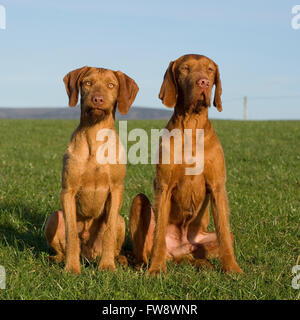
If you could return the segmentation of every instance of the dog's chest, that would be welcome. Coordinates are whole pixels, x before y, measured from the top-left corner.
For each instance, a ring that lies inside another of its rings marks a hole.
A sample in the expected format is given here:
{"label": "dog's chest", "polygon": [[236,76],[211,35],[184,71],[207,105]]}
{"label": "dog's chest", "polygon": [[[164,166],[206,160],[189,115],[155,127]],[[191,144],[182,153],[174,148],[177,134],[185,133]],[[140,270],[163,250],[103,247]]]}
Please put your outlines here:
{"label": "dog's chest", "polygon": [[92,160],[87,161],[81,173],[81,183],[82,187],[92,185],[96,187],[100,184],[103,185],[103,184],[108,185],[109,183],[108,176],[109,172],[108,168],[104,165],[101,165],[96,162],[95,159],[90,159]]}
{"label": "dog's chest", "polygon": [[175,187],[172,193],[172,201],[174,210],[182,216],[194,216],[200,209],[205,199],[206,194],[205,181],[203,175],[192,177],[186,177],[178,181],[178,183]]}
{"label": "dog's chest", "polygon": [[79,180],[79,184],[78,189],[76,196],[77,207],[79,210],[81,215],[95,218],[99,216],[102,212],[105,206],[109,193],[110,189],[109,180],[109,176],[106,168],[98,164],[93,161],[89,161],[89,163],[84,166],[84,170],[82,170]]}

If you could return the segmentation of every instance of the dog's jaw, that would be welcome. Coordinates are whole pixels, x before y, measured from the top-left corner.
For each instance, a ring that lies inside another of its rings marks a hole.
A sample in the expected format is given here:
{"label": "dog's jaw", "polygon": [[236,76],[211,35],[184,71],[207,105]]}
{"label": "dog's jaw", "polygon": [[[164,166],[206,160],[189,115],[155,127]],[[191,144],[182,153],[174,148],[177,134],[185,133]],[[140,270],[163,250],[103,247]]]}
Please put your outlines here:
{"label": "dog's jaw", "polygon": [[103,121],[108,118],[111,112],[110,111],[103,108],[98,108],[86,106],[84,108],[82,102],[81,104],[81,116],[80,120],[82,125],[86,125],[91,126],[89,125],[94,125]]}

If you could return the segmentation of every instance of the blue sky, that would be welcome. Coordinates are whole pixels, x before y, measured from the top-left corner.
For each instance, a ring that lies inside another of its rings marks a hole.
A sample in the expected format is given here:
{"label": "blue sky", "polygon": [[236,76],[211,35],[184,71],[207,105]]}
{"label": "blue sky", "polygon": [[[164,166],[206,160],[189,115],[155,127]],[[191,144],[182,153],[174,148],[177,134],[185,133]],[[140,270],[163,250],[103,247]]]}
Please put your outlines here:
{"label": "blue sky", "polygon": [[212,107],[209,115],[214,118],[224,118],[239,119],[243,117],[243,96],[248,95],[249,119],[300,119],[300,31],[291,28],[292,8],[299,0],[232,1],[172,0],[149,1],[135,0],[94,1],[62,0],[41,1],[19,0],[0,0],[0,4],[6,7],[7,29],[0,32],[0,107],[20,107],[67,106],[67,100],[62,79],[65,74],[71,70],[86,65],[122,70],[137,81],[140,91],[134,105],[163,108],[158,95],[164,72],[169,62],[184,54],[191,53],[203,54],[215,60],[220,68],[223,85],[223,112],[219,113]]}

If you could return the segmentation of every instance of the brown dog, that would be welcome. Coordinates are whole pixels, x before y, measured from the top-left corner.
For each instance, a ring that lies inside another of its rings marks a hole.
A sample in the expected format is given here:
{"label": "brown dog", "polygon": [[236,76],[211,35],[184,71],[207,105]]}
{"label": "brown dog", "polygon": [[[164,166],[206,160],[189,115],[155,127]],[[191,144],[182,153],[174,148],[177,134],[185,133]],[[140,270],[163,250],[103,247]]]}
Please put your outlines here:
{"label": "brown dog", "polygon": [[[80,263],[79,258],[80,254],[90,260],[102,255],[99,266],[100,270],[106,269],[115,270],[115,257],[118,257],[125,237],[125,223],[119,212],[122,203],[123,191],[123,183],[126,171],[125,165],[119,161],[122,151],[117,133],[114,128],[114,120],[116,108],[123,114],[127,113],[137,94],[139,88],[134,81],[122,72],[90,67],[84,67],[68,73],[65,77],[64,81],[69,99],[69,104],[72,108],[77,104],[79,92],[81,93],[81,114],[80,123],[72,136],[63,160],[62,185],[61,198],[62,210],[54,213],[48,218],[45,229],[45,234],[48,242],[56,252],[56,256],[51,257],[52,260],[59,262],[66,260],[65,270],[80,273]],[[108,129],[115,133],[117,155],[115,164],[108,163],[104,164],[98,163],[97,152],[104,143],[95,138],[102,129]]]}
{"label": "brown dog", "polygon": [[[185,129],[192,129],[192,140],[193,150],[195,150],[196,138],[195,129],[204,129],[204,168],[201,174],[193,175],[186,175],[185,169],[192,166],[184,162],[178,165],[174,159],[174,148],[175,140],[171,140],[170,149],[170,164],[161,164],[161,153],[165,147],[160,140],[160,160],[156,167],[156,175],[154,183],[154,209],[145,195],[141,194],[137,195],[133,201],[130,214],[130,232],[133,242],[133,249],[138,264],[146,263],[151,254],[150,274],[157,274],[161,270],[166,273],[166,259],[171,259],[177,261],[187,258],[197,265],[202,263],[209,264],[206,258],[219,255],[224,271],[243,273],[235,259],[233,248],[233,237],[230,232],[229,219],[229,213],[225,183],[226,177],[224,156],[221,145],[208,118],[208,108],[210,104],[212,88],[215,84],[214,106],[222,112],[221,93],[221,82],[218,67],[212,60],[204,56],[191,54],[182,57],[170,63],[164,77],[159,96],[163,103],[170,108],[175,107],[174,113],[166,127],[170,131],[178,128],[182,134]],[[207,227],[209,220],[209,211],[208,206],[210,199],[216,232],[207,232]]]}

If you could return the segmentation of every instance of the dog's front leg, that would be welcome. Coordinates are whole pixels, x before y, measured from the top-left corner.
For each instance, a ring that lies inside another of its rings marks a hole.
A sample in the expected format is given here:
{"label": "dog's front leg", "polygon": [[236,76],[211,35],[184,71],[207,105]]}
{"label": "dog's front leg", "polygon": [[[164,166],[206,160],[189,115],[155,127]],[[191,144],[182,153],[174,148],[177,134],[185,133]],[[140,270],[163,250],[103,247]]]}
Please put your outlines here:
{"label": "dog's front leg", "polygon": [[107,217],[106,230],[103,237],[102,246],[102,255],[99,267],[100,270],[109,270],[113,271],[116,269],[115,264],[116,245],[117,235],[117,221],[119,212],[121,207],[123,194],[123,186],[119,186],[113,188],[111,192],[111,198],[110,205],[109,209],[107,213]]}
{"label": "dog's front leg", "polygon": [[65,221],[66,229],[66,261],[65,270],[73,272],[79,275],[80,271],[80,258],[79,260],[80,252],[80,248],[77,228],[76,215],[76,211],[75,192],[70,190],[65,190],[63,189],[61,193],[61,200],[64,217]]}
{"label": "dog's front leg", "polygon": [[227,196],[226,190],[224,185],[219,185],[212,188],[211,200],[213,216],[217,235],[220,247],[220,257],[222,264],[223,270],[228,273],[232,272],[239,273],[243,273],[243,272],[237,263],[234,254],[232,240],[230,232],[229,217],[229,212]]}
{"label": "dog's front leg", "polygon": [[154,241],[152,252],[151,263],[149,271],[149,274],[157,275],[161,271],[165,273],[166,271],[166,233],[169,219],[170,209],[170,192],[167,185],[166,185],[161,188],[157,188],[155,195],[155,210],[156,221]]}

